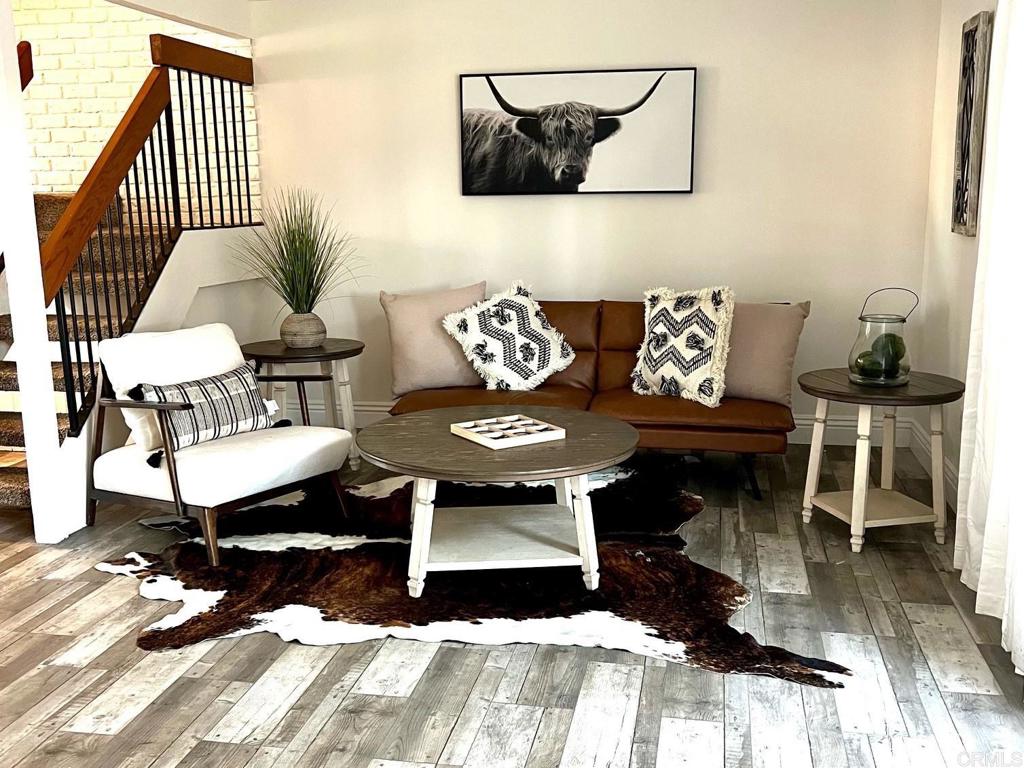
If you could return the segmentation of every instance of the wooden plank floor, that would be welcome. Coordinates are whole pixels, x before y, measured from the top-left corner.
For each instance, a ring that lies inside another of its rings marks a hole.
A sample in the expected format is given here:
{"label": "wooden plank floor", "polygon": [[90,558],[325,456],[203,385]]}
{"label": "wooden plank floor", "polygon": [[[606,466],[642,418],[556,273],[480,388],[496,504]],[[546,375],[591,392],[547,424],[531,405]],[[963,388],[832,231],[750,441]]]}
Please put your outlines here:
{"label": "wooden plank floor", "polygon": [[[136,582],[92,570],[96,561],[131,550],[161,548],[173,537],[135,524],[146,511],[113,505],[101,506],[97,525],[54,547],[34,545],[26,512],[0,512],[0,766],[162,766],[351,766],[355,768],[546,768],[724,766],[843,767],[1007,765],[1024,751],[1021,681],[999,644],[999,622],[972,613],[972,596],[951,569],[952,544],[937,546],[928,525],[871,530],[862,554],[849,552],[847,528],[822,512],[806,527],[799,518],[807,448],[794,445],[787,456],[760,458],[758,468],[766,500],[756,503],[739,488],[739,472],[731,457],[710,457],[691,466],[691,486],[706,497],[707,510],[685,526],[692,558],[742,580],[754,597],[732,622],[760,640],[842,663],[856,672],[841,692],[805,687],[765,677],[727,676],[614,651],[533,645],[490,647],[392,640],[337,647],[306,647],[261,634],[168,652],[144,653],[133,644],[138,628],[175,608],[138,598]],[[851,448],[828,448],[821,490],[851,488],[853,461]],[[907,450],[897,458],[898,487],[927,503],[930,481]]]}

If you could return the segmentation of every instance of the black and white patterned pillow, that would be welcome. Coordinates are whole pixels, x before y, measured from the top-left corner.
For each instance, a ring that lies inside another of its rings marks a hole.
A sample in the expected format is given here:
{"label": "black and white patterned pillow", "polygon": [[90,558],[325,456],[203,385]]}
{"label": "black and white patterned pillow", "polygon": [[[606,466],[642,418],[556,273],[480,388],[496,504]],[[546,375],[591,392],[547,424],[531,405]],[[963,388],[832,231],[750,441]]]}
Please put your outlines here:
{"label": "black and white patterned pillow", "polygon": [[734,306],[733,289],[722,286],[681,292],[662,287],[645,292],[645,337],[639,349],[637,363],[632,375],[633,391],[639,394],[676,396],[699,402],[710,407],[717,407],[725,390],[725,375]]}
{"label": "black and white patterned pillow", "polygon": [[191,403],[194,407],[190,410],[168,412],[173,447],[175,451],[201,443],[241,433],[255,431],[271,427],[273,423],[268,407],[262,396],[252,368],[246,364],[225,373],[193,381],[161,386],[143,383],[129,390],[128,396],[137,401]]}
{"label": "black and white patterned pillow", "polygon": [[491,390],[532,390],[541,384],[551,375],[568,367],[575,358],[575,352],[557,329],[553,328],[527,288],[517,281],[506,291],[458,312],[447,315],[443,321],[443,327],[462,347],[467,358]]}

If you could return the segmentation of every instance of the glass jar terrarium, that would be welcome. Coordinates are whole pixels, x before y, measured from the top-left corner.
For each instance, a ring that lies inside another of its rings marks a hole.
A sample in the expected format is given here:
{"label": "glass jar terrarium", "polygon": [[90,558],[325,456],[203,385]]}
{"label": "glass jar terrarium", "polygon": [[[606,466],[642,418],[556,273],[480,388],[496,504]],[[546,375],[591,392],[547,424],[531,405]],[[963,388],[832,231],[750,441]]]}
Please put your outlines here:
{"label": "glass jar terrarium", "polygon": [[[855,384],[867,386],[899,386],[908,383],[910,371],[910,354],[905,337],[905,325],[910,315],[919,304],[918,294],[906,288],[883,288],[870,293],[865,300],[860,317],[860,329],[849,356],[849,380]],[[868,304],[872,297],[886,291],[900,291],[908,293],[914,297],[914,304],[906,314],[868,312]]]}

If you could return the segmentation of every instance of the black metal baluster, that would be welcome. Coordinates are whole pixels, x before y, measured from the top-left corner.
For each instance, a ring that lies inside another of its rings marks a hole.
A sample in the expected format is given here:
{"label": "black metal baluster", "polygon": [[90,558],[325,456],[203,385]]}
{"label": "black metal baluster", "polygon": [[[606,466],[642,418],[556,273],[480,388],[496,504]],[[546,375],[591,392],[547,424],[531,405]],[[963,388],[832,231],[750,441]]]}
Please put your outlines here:
{"label": "black metal baluster", "polygon": [[[84,403],[86,393],[85,388],[82,360],[79,325],[75,296],[72,272],[69,272],[66,281],[67,292],[71,310],[72,322],[72,330],[75,347],[76,364],[78,376],[78,387],[81,399],[81,403]],[[79,265],[82,258],[78,258]]]}
{"label": "black metal baluster", "polygon": [[203,89],[203,75],[199,74],[199,84],[201,107],[201,114],[203,129],[205,164],[204,168],[207,184],[208,202],[210,213],[210,225],[213,226],[213,206],[212,183],[212,173],[210,169],[209,158],[209,148],[207,124],[207,118],[205,104],[205,92]]}
{"label": "black metal baluster", "polygon": [[[135,276],[135,301],[133,306],[138,306],[140,303],[140,298],[141,294],[136,237],[134,221],[132,209],[131,184],[127,175],[125,179],[126,201],[126,206],[128,214],[129,226],[129,240],[131,244],[131,250],[134,278]],[[137,169],[133,161],[132,169],[137,181]],[[143,250],[143,258],[145,258],[145,254]]]}
{"label": "black metal baluster", "polygon": [[[241,171],[239,167],[238,142],[238,124],[235,100],[235,92],[232,84],[229,88],[231,97],[232,133],[235,170],[235,178],[237,191],[238,207],[238,217],[239,223],[241,223],[242,215]],[[232,209],[232,223],[234,223],[234,209]]]}
{"label": "black metal baluster", "polygon": [[101,271],[108,333],[112,336],[111,330],[113,326],[113,314],[111,308],[109,292],[109,281],[107,278],[107,272],[106,259],[103,242],[102,219],[97,225],[96,230],[98,237],[98,248],[102,273]]}
{"label": "black metal baluster", "polygon": [[123,201],[118,200],[118,204],[115,210],[116,215],[117,227],[120,235],[121,257],[124,278],[125,294],[125,312],[130,319],[132,305],[130,291],[131,286],[130,281],[130,272],[128,268],[127,257],[127,247],[124,228],[123,215]]}
{"label": "black metal baluster", "polygon": [[[136,207],[140,229],[141,230],[143,226],[143,220],[139,182],[138,163],[138,157],[133,165],[133,175],[136,194]],[[143,273],[146,285],[148,290],[149,284],[148,259],[145,250],[146,237],[143,229],[140,233],[140,242],[143,247]],[[149,258],[153,258],[153,252],[152,233],[150,229],[150,234],[149,239],[151,252]],[[143,149],[141,154],[143,161],[145,167],[145,153]]]}
{"label": "black metal baluster", "polygon": [[167,145],[169,172],[171,187],[171,202],[173,209],[173,215],[174,225],[179,234],[182,228],[181,203],[179,184],[177,170],[175,139],[173,124],[173,114],[169,103],[164,112],[167,126]]}
{"label": "black metal baluster", "polygon": [[73,377],[70,361],[70,349],[68,337],[67,320],[63,292],[59,291],[55,298],[55,306],[58,321],[57,325],[58,337],[61,354],[62,369],[64,378],[64,388],[68,406],[69,427],[72,433],[77,433],[79,429],[79,412],[74,406],[75,399]]}
{"label": "black metal baluster", "polygon": [[[88,243],[89,271],[92,283],[93,305],[93,310],[95,315],[96,327],[96,341],[102,340],[104,336],[100,313],[94,253],[91,237]],[[83,298],[86,294],[86,290],[83,282]],[[85,302],[85,297],[82,301]]]}
{"label": "black metal baluster", "polygon": [[225,80],[221,77],[220,82],[222,113],[224,136],[224,164],[227,177],[228,205],[231,224],[235,225],[235,218],[232,194],[231,166],[228,154],[228,112],[225,97]]}
{"label": "black metal baluster", "polygon": [[[195,107],[194,101],[192,73],[188,71],[189,97],[189,107],[191,115],[193,148],[193,160],[195,167],[197,178],[197,194],[199,221],[200,228],[203,226],[203,209],[201,184],[199,174],[199,166],[198,161],[199,157],[198,140],[198,136],[196,128]],[[188,160],[186,157],[186,168],[188,164]],[[190,209],[191,207],[191,198],[190,200]]]}
{"label": "black metal baluster", "polygon": [[[111,270],[109,274],[109,279],[113,284],[115,299],[116,314],[118,319],[118,336],[123,335],[123,324],[122,309],[120,299],[119,276],[117,272],[116,243],[114,236],[110,206],[108,206],[105,215],[110,252],[110,262]],[[108,317],[108,320],[112,321],[112,317]],[[107,279],[105,276],[105,283]]]}
{"label": "black metal baluster", "polygon": [[223,225],[225,223],[222,179],[222,175],[220,157],[220,146],[218,128],[216,116],[216,95],[213,85],[213,79],[211,76],[211,120],[213,127],[215,143],[215,156],[218,185],[219,212],[220,220],[219,224]]}
{"label": "black metal baluster", "polygon": [[83,257],[79,257],[77,263],[77,267],[79,278],[80,291],[82,296],[82,313],[84,324],[87,356],[89,361],[90,383],[96,381],[95,361],[94,363],[92,348],[92,337],[91,324],[88,309],[87,291],[83,265]]}
{"label": "black metal baluster", "polygon": [[[147,205],[152,198],[155,203],[156,213],[157,241],[159,245],[159,255],[155,254],[154,267],[163,260],[164,252],[163,229],[163,215],[161,209],[161,203],[159,193],[159,187],[158,168],[156,159],[155,148],[156,142],[151,134],[147,141],[150,152],[150,160],[152,164],[153,172],[153,183],[151,189],[147,189]],[[151,217],[150,222],[151,228],[154,222]]]}
{"label": "black metal baluster", "polygon": [[171,233],[173,226],[171,219],[171,209],[170,198],[168,195],[168,189],[167,174],[165,164],[165,152],[166,148],[163,135],[162,122],[158,119],[156,123],[156,149],[158,152],[160,172],[161,189],[157,189],[157,196],[158,202],[161,198],[161,190],[164,204],[163,207],[163,216],[160,220],[165,226],[169,242],[171,239]]}
{"label": "black metal baluster", "polygon": [[[185,117],[184,100],[182,85],[181,70],[176,69],[179,103],[179,107],[181,126],[185,179],[186,183],[186,200],[188,203],[188,215],[190,228],[194,227],[191,199],[189,165],[187,155],[187,143]],[[173,141],[171,145],[173,149]]]}
{"label": "black metal baluster", "polygon": [[244,162],[246,190],[246,198],[248,214],[248,223],[253,224],[249,165],[247,145],[247,135],[245,115],[245,106],[243,83],[238,83],[239,94],[242,119],[243,158]]}

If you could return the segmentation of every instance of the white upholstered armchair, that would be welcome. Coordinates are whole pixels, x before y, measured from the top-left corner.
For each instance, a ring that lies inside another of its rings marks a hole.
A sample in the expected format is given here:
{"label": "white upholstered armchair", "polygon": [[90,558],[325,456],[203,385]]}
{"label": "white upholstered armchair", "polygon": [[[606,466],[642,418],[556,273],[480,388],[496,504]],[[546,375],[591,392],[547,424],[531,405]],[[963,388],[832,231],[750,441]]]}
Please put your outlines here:
{"label": "white upholstered armchair", "polygon": [[[217,515],[279,496],[317,482],[340,489],[337,472],[346,460],[352,437],[348,431],[331,427],[287,426],[244,432],[173,450],[170,413],[191,410],[189,403],[137,401],[127,394],[139,384],[167,385],[221,375],[244,364],[242,353],[229,326],[214,324],[164,333],[138,333],[100,342],[101,377],[87,522],[94,523],[97,500],[144,500],[150,505],[171,507],[179,516],[197,516],[203,531],[210,564],[219,565],[216,531]],[[104,411],[110,407],[121,409],[132,434],[131,443],[102,453]],[[257,377],[300,382],[323,379],[319,376]],[[153,461],[154,451],[163,451],[160,461]]]}

